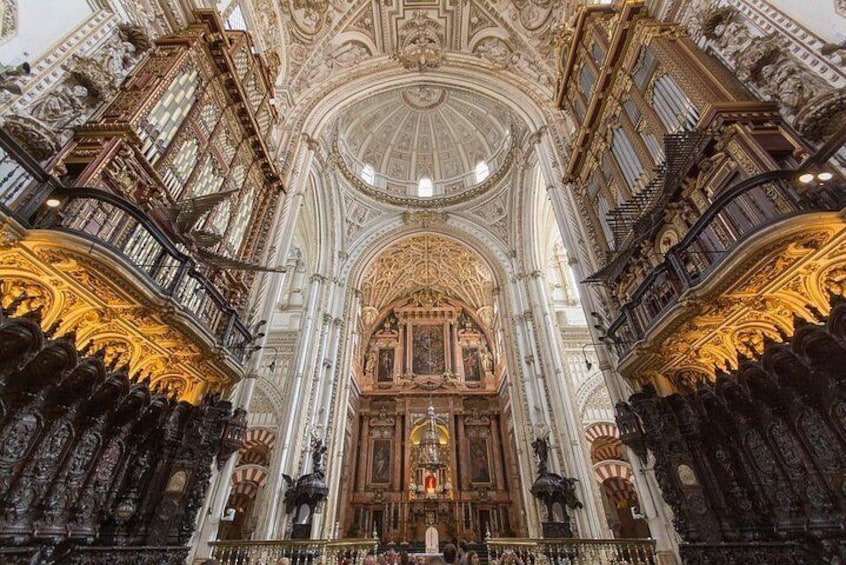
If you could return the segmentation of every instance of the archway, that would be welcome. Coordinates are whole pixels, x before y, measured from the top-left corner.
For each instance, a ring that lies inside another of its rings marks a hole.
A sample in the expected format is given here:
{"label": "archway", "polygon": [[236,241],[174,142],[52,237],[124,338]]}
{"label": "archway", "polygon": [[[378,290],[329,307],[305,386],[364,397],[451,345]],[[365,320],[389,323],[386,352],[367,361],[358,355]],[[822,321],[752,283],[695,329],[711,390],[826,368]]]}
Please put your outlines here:
{"label": "archway", "polygon": [[503,448],[507,440],[503,404],[497,392],[507,375],[500,341],[501,322],[495,296],[496,278],[487,261],[466,245],[445,235],[428,232],[407,235],[378,250],[362,267],[358,295],[359,305],[355,323],[361,339],[354,357],[352,372],[358,392],[354,441],[344,466],[352,469],[341,515],[346,533],[377,531],[381,538],[422,543],[427,526],[436,525],[441,539],[460,537],[481,540],[487,527],[495,533],[510,531],[520,512],[509,490],[513,454]]}

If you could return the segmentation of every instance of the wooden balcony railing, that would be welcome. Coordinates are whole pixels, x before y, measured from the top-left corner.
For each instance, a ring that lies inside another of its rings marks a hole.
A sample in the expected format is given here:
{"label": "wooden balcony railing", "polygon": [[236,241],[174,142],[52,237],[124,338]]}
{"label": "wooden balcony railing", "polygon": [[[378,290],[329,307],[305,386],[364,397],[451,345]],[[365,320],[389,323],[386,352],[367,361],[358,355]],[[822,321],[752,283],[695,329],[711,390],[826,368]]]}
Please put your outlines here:
{"label": "wooden balcony railing", "polygon": [[222,565],[276,565],[281,558],[287,558],[291,565],[360,565],[367,554],[376,554],[378,539],[347,539],[345,540],[275,540],[257,541],[221,541],[211,542],[213,557]]}
{"label": "wooden balcony railing", "polygon": [[[201,273],[193,259],[179,248],[140,208],[119,196],[96,189],[76,187],[66,188],[56,179],[49,175],[4,132],[0,131],[0,209],[26,228],[56,230],[76,235],[101,245],[123,259],[139,279],[163,296],[171,297],[188,317],[239,364],[243,364],[252,337],[249,330],[217,288]],[[44,204],[48,197],[58,199],[59,206],[49,210]]]}
{"label": "wooden balcony railing", "polygon": [[811,212],[839,210],[846,205],[846,191],[842,182],[834,180],[820,187],[813,187],[800,194],[793,183],[797,171],[772,171],[747,179],[722,193],[695,223],[680,242],[667,252],[665,261],[654,269],[638,287],[609,327],[607,341],[614,345],[619,358],[625,357],[637,341],[641,340],[657,321],[679,298],[685,291],[702,283],[740,243],[766,228],[791,217]]}
{"label": "wooden balcony railing", "polygon": [[489,564],[495,561],[500,565],[653,565],[657,563],[655,552],[655,542],[651,540],[629,539],[531,539],[489,538],[487,542]]}

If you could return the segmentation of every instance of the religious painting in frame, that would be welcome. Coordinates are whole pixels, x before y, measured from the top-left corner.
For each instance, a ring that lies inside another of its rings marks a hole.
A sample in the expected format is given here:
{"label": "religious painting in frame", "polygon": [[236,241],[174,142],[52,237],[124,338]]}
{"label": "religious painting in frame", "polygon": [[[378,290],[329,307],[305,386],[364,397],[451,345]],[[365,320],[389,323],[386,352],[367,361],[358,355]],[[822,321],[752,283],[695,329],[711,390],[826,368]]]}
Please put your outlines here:
{"label": "religious painting in frame", "polygon": [[488,438],[469,438],[470,481],[473,483],[483,483],[487,484],[491,482],[488,448]]}
{"label": "religious painting in frame", "polygon": [[395,355],[393,347],[389,349],[379,349],[377,371],[377,382],[392,382],[394,370],[394,357]]}
{"label": "religious painting in frame", "polygon": [[466,347],[468,348],[463,348],[463,353],[462,357],[463,363],[464,377],[465,381],[472,382],[477,382],[481,381],[480,353],[478,348]]}
{"label": "religious painting in frame", "polygon": [[390,479],[391,455],[392,443],[390,439],[372,439],[372,446],[371,473],[371,484],[390,484]]}
{"label": "religious painting in frame", "polygon": [[412,370],[415,375],[442,375],[445,371],[445,358],[444,331],[442,325],[414,325],[412,333]]}

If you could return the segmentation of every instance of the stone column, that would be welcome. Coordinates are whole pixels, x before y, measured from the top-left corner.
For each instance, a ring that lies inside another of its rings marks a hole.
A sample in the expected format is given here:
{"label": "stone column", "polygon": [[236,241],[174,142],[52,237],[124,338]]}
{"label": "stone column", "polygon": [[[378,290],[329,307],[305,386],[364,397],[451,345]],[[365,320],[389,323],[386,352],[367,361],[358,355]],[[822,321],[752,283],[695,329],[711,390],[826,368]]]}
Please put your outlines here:
{"label": "stone column", "polygon": [[[660,490],[657,486],[652,469],[644,467],[633,452],[629,449],[628,457],[634,472],[635,486],[650,528],[650,532],[656,541],[656,549],[662,563],[671,564],[679,563],[678,538],[672,525],[672,512],[663,501]],[[595,270],[596,266],[585,247],[576,244],[577,239],[587,237],[578,231],[583,229],[579,224],[575,203],[567,193],[572,194],[574,188],[569,185],[558,187],[550,185],[547,190],[565,246],[570,256],[571,267],[577,280],[583,280]],[[616,361],[607,347],[595,347],[599,368],[603,375],[612,403],[628,399],[632,390],[616,371]],[[602,308],[597,302],[592,289],[580,284],[580,299],[585,312],[602,312]],[[589,327],[593,342],[599,342],[599,335],[595,328]],[[572,229],[565,229],[568,225]]]}
{"label": "stone column", "polygon": [[575,488],[581,492],[584,509],[575,513],[581,537],[611,537],[611,533],[607,526],[602,508],[602,502],[590,463],[590,459],[579,417],[573,381],[562,358],[558,336],[541,282],[541,273],[535,271],[526,280],[533,308],[540,316],[530,319],[530,324],[537,327],[539,351],[548,374],[544,382],[548,390],[544,392],[544,398],[549,404],[549,422],[563,458],[561,473],[568,476],[572,474],[580,482]]}
{"label": "stone column", "polygon": [[[528,431],[531,426],[531,408],[538,405],[536,382],[536,378],[525,378],[524,375],[535,377],[533,363],[534,357],[526,335],[524,318],[522,314],[512,315],[513,322],[506,335],[512,340],[515,364],[510,372],[512,417],[514,428],[516,453],[514,453],[519,469],[518,476],[529,479],[534,478],[535,474],[531,441]],[[517,484],[513,485],[522,501],[521,507],[523,512],[521,523],[525,526],[530,537],[540,536],[540,524],[536,501],[529,491],[530,484]],[[521,304],[521,289],[516,278],[511,281],[510,307],[524,311],[524,304]]]}
{"label": "stone column", "polygon": [[289,415],[288,420],[279,423],[266,491],[270,494],[271,500],[266,513],[260,520],[256,530],[258,539],[279,538],[284,530],[285,522],[284,508],[279,508],[282,495],[282,474],[296,474],[296,470],[291,467],[298,456],[298,438],[296,434],[301,430],[298,424],[303,419],[303,396],[308,387],[304,373],[310,352],[313,348],[316,328],[315,320],[318,314],[316,310],[326,278],[315,274],[311,280],[311,286],[309,294],[309,302],[298,346],[296,368],[290,388],[289,404],[281,412]]}

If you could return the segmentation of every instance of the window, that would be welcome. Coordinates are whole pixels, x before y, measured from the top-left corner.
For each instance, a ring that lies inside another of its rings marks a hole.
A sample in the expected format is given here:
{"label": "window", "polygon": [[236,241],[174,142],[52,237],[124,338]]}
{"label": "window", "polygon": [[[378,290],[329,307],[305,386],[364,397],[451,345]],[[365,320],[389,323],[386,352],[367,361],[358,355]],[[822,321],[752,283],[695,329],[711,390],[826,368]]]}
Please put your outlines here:
{"label": "window", "polygon": [[623,103],[623,107],[626,113],[634,126],[637,126],[639,123],[641,118],[641,114],[636,102],[633,100],[628,100]]}
{"label": "window", "polygon": [[583,104],[579,96],[575,95],[573,98],[573,105],[574,113],[578,121],[581,122],[584,120],[585,114],[585,109]]}
{"label": "window", "polygon": [[484,160],[477,162],[475,169],[475,182],[480,183],[484,181],[490,174],[489,166]]}
{"label": "window", "polygon": [[238,208],[235,213],[227,239],[226,246],[227,250],[233,255],[237,256],[238,250],[242,245],[242,240],[247,229],[255,201],[255,192],[254,187],[251,187],[238,204]]}
{"label": "window", "polygon": [[606,183],[606,184],[612,182],[613,178],[613,170],[609,159],[607,155],[602,159],[602,169],[603,177]]}
{"label": "window", "polygon": [[154,164],[159,159],[175,136],[179,127],[195,102],[197,91],[200,86],[199,73],[197,69],[189,68],[176,77],[168,86],[164,94],[159,100],[140,125],[139,136],[143,144],[142,151],[150,163]]}
{"label": "window", "polygon": [[644,47],[642,52],[638,67],[633,76],[635,84],[642,90],[645,86],[647,81],[655,67],[656,61],[654,54],[648,47]]}
{"label": "window", "polygon": [[587,187],[587,194],[590,201],[593,202],[597,196],[600,186],[597,180],[596,176],[592,176],[589,181]]}
{"label": "window", "polygon": [[615,246],[614,234],[608,217],[610,213],[611,209],[608,196],[604,193],[599,193],[597,197],[595,208],[596,209],[597,217],[606,240],[607,245],[609,249],[613,250]]}
{"label": "window", "polygon": [[365,164],[362,170],[361,175],[361,179],[365,182],[369,184],[373,185],[375,180],[375,171],[373,166],[369,164]]}
{"label": "window", "polygon": [[657,164],[664,160],[664,152],[662,146],[655,136],[647,132],[641,132],[641,136],[653,160]]}
{"label": "window", "polygon": [[431,198],[434,194],[434,187],[432,181],[429,177],[425,177],[420,178],[418,184],[418,197],[425,198]]}

